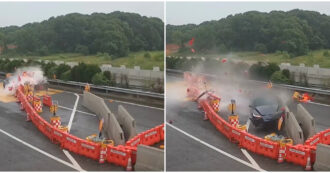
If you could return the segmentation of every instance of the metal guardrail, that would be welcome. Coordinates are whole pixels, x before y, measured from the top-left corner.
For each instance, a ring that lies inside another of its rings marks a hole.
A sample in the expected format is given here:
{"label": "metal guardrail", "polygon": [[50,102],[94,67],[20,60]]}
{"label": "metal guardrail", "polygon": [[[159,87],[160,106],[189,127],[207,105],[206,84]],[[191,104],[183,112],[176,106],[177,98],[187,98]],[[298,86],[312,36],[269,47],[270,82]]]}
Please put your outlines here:
{"label": "metal guardrail", "polygon": [[[102,86],[90,84],[90,88],[96,89],[101,91],[105,91],[106,93],[111,92],[113,92],[127,94],[139,96],[149,97],[151,98],[164,99],[164,94],[157,93],[145,91],[136,90],[123,88],[106,86]],[[56,79],[57,80],[51,79],[47,79],[48,82],[54,84],[60,85],[64,85],[80,87],[85,87],[85,86],[87,83],[78,82],[74,81],[64,81]],[[7,74],[3,72],[0,72],[1,77],[2,76],[4,76]]]}
{"label": "metal guardrail", "polygon": [[[157,93],[151,92],[142,91],[116,87],[105,86],[101,86],[97,85],[89,84],[91,89],[103,90],[104,91],[108,93],[109,92],[114,92],[128,94],[142,96],[155,98],[162,99],[164,98],[164,94]],[[50,83],[61,85],[67,85],[74,86],[85,87],[86,83],[71,81],[66,81],[50,79],[48,79],[46,80]]]}
{"label": "metal guardrail", "polygon": [[[325,95],[330,95],[330,90],[326,90],[317,88],[312,88],[297,86],[293,85],[279,84],[273,84],[273,87],[288,89],[293,90],[301,91],[318,94]],[[172,73],[183,74],[184,71],[180,70],[172,69],[166,69],[166,72]],[[219,79],[220,78],[215,75],[208,74],[202,73],[195,73],[198,74],[203,75],[207,77],[215,79]],[[252,82],[262,84],[267,84],[267,82],[252,80],[247,80],[245,81]]]}

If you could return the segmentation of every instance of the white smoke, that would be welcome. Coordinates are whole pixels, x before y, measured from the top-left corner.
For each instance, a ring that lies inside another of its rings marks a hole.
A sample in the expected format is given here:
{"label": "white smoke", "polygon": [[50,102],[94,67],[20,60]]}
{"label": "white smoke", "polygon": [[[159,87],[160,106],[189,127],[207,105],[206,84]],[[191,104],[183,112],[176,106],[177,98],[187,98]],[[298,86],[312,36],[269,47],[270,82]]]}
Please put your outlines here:
{"label": "white smoke", "polygon": [[14,94],[16,90],[20,85],[25,85],[23,84],[28,83],[32,85],[36,85],[46,83],[47,80],[45,76],[44,78],[44,74],[40,67],[22,67],[24,68],[19,68],[7,79],[8,81],[4,88],[1,92],[2,95],[10,95]]}

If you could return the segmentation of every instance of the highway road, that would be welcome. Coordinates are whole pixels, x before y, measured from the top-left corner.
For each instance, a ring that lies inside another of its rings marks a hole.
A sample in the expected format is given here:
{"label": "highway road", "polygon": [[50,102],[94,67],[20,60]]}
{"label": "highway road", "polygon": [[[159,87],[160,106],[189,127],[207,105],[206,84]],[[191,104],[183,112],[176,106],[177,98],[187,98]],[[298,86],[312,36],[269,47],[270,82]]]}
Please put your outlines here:
{"label": "highway road", "polygon": [[[32,122],[25,122],[25,112],[19,110],[19,105],[15,102],[6,102],[0,101],[0,109],[2,113],[0,115],[0,136],[1,146],[0,153],[2,157],[0,160],[0,171],[123,171],[124,168],[108,163],[100,164],[96,161],[67,151],[63,151],[60,147],[53,143],[36,128]],[[75,93],[62,91],[51,96],[53,100],[57,100],[59,104],[59,109],[56,115],[60,115],[62,120],[62,125],[71,125],[71,133],[81,138],[84,138],[98,131],[98,119],[94,114],[82,106],[82,95]],[[112,112],[117,113],[118,105],[123,105],[131,115],[135,118],[136,122],[137,131],[141,132],[163,123],[164,119],[164,111],[163,109],[146,106],[133,103],[123,102],[116,100],[105,99],[106,102]],[[41,116],[48,121],[51,115],[49,108],[45,107]]]}
{"label": "highway road", "polygon": [[[166,107],[166,119],[167,123],[166,140],[166,166],[168,171],[264,171],[304,171],[303,167],[284,162],[278,165],[277,161],[240,148],[235,144],[231,142],[223,135],[208,121],[203,121],[204,112],[196,107],[198,103],[185,100],[186,88],[182,82],[182,78],[178,78],[167,74]],[[316,124],[317,131],[323,130],[329,128],[330,120],[329,116],[330,106],[313,103],[302,104],[314,116]],[[261,137],[271,132],[271,130],[256,129],[250,123],[249,128],[249,132]],[[240,111],[240,124],[246,124],[248,119],[248,114]],[[222,112],[219,113],[226,119]],[[295,105],[289,106],[293,109]],[[224,95],[229,94],[224,92]]]}

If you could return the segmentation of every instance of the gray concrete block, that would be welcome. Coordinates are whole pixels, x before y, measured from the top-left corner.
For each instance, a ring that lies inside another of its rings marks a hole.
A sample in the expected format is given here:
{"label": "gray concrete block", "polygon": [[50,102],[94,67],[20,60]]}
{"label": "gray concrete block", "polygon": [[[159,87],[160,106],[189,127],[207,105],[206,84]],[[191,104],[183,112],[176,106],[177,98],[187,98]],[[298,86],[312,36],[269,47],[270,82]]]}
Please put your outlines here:
{"label": "gray concrete block", "polygon": [[105,103],[103,99],[89,92],[84,92],[83,99],[83,106],[84,106],[88,109],[93,112],[98,116],[99,120],[104,119],[103,130],[106,137],[114,141],[115,145],[121,145],[125,144],[124,133],[119,124],[115,116],[110,110]]}
{"label": "gray concrete block", "polygon": [[164,151],[160,149],[157,148],[144,145],[138,145],[137,150],[137,157],[135,166],[135,171],[163,171],[164,169]]}
{"label": "gray concrete block", "polygon": [[317,144],[316,155],[316,159],[313,168],[317,171],[330,171],[330,147],[329,145],[321,144]]}
{"label": "gray concrete block", "polygon": [[315,135],[316,134],[315,125],[315,121],[313,116],[311,116],[309,112],[300,104],[298,104],[297,107],[297,111],[296,118],[303,131],[305,139],[307,139]]}
{"label": "gray concrete block", "polygon": [[290,110],[286,107],[285,109],[289,112],[286,112],[285,121],[284,125],[285,125],[284,129],[289,138],[293,139],[294,144],[303,144],[304,142],[304,138],[303,131],[299,125],[299,124],[296,119],[293,113],[288,111]]}
{"label": "gray concrete block", "polygon": [[132,138],[137,135],[135,124],[135,120],[122,105],[119,105],[118,108],[118,115],[116,117],[124,132],[125,136],[127,139],[128,140]]}

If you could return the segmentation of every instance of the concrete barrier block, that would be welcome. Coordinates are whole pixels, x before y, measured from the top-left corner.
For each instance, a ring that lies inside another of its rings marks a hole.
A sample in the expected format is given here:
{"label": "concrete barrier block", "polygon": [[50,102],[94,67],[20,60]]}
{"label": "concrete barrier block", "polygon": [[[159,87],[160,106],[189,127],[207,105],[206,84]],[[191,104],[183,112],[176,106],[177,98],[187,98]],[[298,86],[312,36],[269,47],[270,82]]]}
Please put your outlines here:
{"label": "concrete barrier block", "polygon": [[110,110],[105,103],[103,99],[89,92],[84,91],[83,100],[83,106],[84,106],[88,109],[93,112],[98,116],[99,120],[104,119],[103,130],[106,137],[114,141],[115,145],[121,145],[125,144],[124,133],[119,124],[115,116]]}
{"label": "concrete barrier block", "polygon": [[124,132],[125,136],[127,139],[128,140],[132,138],[137,135],[135,124],[135,120],[122,105],[119,105],[118,108],[118,114],[117,119],[122,128]]}
{"label": "concrete barrier block", "polygon": [[316,155],[316,159],[313,168],[317,171],[330,171],[330,147],[329,145],[321,144],[317,144]]}
{"label": "concrete barrier block", "polygon": [[[304,136],[303,131],[299,125],[299,124],[294,115],[292,112],[286,112],[285,121],[284,125],[285,125],[284,129],[289,138],[293,139],[294,144],[303,144],[304,142]],[[285,109],[289,111],[290,110],[286,107]]]}
{"label": "concrete barrier block", "polygon": [[163,171],[164,169],[164,151],[157,148],[152,147],[144,145],[138,145],[137,150],[137,157],[135,167],[135,171]]}
{"label": "concrete barrier block", "polygon": [[305,139],[307,139],[315,135],[316,133],[315,126],[315,122],[314,117],[312,117],[308,111],[300,104],[298,104],[297,107],[297,111],[296,118],[303,131]]}

